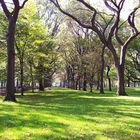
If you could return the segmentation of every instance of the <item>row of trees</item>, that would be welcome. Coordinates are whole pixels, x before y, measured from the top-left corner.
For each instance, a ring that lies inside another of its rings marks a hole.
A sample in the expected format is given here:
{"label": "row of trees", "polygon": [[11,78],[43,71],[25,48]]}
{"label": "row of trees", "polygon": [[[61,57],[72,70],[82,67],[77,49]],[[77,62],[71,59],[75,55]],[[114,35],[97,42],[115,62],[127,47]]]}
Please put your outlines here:
{"label": "row of trees", "polygon": [[[92,31],[83,28],[71,20],[69,19],[67,22],[67,27],[65,23],[65,28],[63,29],[59,35],[58,42],[60,53],[64,62],[65,62],[63,66],[63,75],[61,72],[60,76],[62,83],[61,81],[61,86],[75,89],[79,89],[87,90],[87,87],[91,87],[90,88],[91,93],[92,91],[93,86],[100,90],[100,93],[104,93],[104,87],[108,87],[109,91],[111,91],[113,86],[117,87],[116,86],[117,83],[116,72],[112,56],[109,50],[105,47],[103,45],[99,40],[97,36]],[[137,67],[139,66],[139,60],[136,56],[140,53],[138,52],[139,44],[138,39],[131,43],[131,45],[136,47],[129,47],[126,59],[125,72],[125,86],[129,86],[133,84],[134,84],[135,87],[135,84],[139,82],[139,71]]]}
{"label": "row of trees", "polygon": [[[75,21],[82,27],[86,29],[88,29],[94,32],[102,43],[104,47],[105,48],[109,49],[112,55],[114,62],[117,74],[118,85],[117,88],[117,95],[126,95],[125,88],[125,68],[126,52],[129,45],[140,33],[136,25],[136,19],[135,19],[138,9],[139,11],[140,5],[139,1],[136,2],[137,5],[132,10],[129,14],[126,21],[122,20],[121,16],[125,7],[124,4],[127,0],[121,0],[117,1],[111,0],[104,0],[103,2],[108,11],[108,14],[104,13],[105,12],[101,10],[96,8],[93,4],[84,0],[71,1],[69,5],[75,5],[71,8],[68,4],[67,10],[63,8],[63,7],[58,0],[50,0],[61,12],[71,18]],[[101,73],[101,77],[102,79],[102,75]],[[101,87],[102,89],[102,84]]]}
{"label": "row of trees", "polygon": [[[16,101],[15,96],[15,84],[18,91],[19,88],[22,96],[24,91],[28,86],[32,87],[32,93],[36,85],[42,92],[46,86],[51,86],[52,80],[52,76],[57,69],[58,65],[58,58],[57,49],[55,46],[54,40],[55,34],[52,32],[57,31],[56,25],[51,27],[50,32],[48,29],[48,24],[44,23],[44,19],[40,13],[39,14],[38,8],[34,2],[35,1],[30,1],[26,6],[19,14],[17,12],[18,19],[9,13],[12,17],[8,20],[17,20],[13,22],[9,23],[3,14],[2,11],[0,16],[2,24],[1,29],[0,35],[1,45],[0,49],[1,63],[1,77],[0,79],[1,83],[1,87],[6,86],[6,93],[5,100],[12,101]],[[20,3],[13,0],[14,7],[13,11],[19,10],[24,7],[26,1],[21,5],[23,6],[16,5]],[[1,1],[1,5],[5,13],[5,9],[6,7],[6,12],[11,8],[8,4],[7,6],[4,1]],[[6,33],[7,25],[12,26],[16,26],[15,28],[9,29],[7,33]],[[41,7],[41,2],[37,5]],[[6,52],[6,44],[7,46],[7,55]],[[42,13],[45,11],[42,9]],[[10,39],[10,43],[9,41],[8,37]],[[8,61],[6,64],[6,59]],[[7,73],[6,71],[7,68]],[[7,79],[6,77],[7,74]]]}
{"label": "row of trees", "polygon": [[[97,85],[97,89],[100,89],[100,93],[104,93],[104,84],[108,85],[109,89],[117,83],[117,95],[126,95],[125,88],[126,82],[127,80],[128,87],[132,81],[134,84],[139,81],[140,62],[139,47],[139,40],[138,36],[140,33],[138,30],[135,17],[136,18],[139,8],[139,2],[136,2],[136,6],[128,15],[127,20],[121,17],[123,12],[124,12],[126,0],[121,0],[117,1],[111,0],[104,0],[103,3],[105,8],[101,9],[96,8],[92,2],[83,0],[71,1],[66,3],[56,0],[38,1],[28,1],[26,0],[21,3],[17,0],[12,0],[12,3],[7,4],[4,0],[0,0],[0,4],[4,12],[0,11],[1,24],[0,31],[0,72],[1,86],[6,86],[6,95],[5,100],[12,101],[16,101],[15,96],[15,84],[21,88],[21,94],[23,95],[24,87],[25,83],[31,85],[33,92],[36,82],[40,90],[44,90],[44,87],[51,86],[54,73],[58,72],[61,77],[63,87],[67,87],[75,89],[81,89],[86,90],[88,84],[92,93],[93,85]],[[66,15],[66,17],[62,16],[61,12]],[[118,74],[116,79],[115,70]],[[127,49],[128,51],[126,56]]]}

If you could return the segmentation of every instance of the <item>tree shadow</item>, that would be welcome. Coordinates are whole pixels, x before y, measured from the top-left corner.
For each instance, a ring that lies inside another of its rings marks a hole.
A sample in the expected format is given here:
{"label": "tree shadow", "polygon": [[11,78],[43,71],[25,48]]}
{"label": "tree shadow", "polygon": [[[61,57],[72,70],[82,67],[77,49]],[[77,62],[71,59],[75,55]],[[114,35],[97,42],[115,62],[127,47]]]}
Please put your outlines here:
{"label": "tree shadow", "polygon": [[[93,94],[86,92],[77,92],[71,90],[67,91],[56,90],[40,94],[30,95],[26,94],[24,97],[17,95],[18,103],[14,104],[14,107],[12,104],[2,103],[0,107],[1,114],[0,117],[1,122],[0,127],[0,132],[5,132],[7,128],[16,129],[22,131],[27,128],[31,129],[41,130],[46,129],[46,131],[52,130],[50,134],[44,131],[42,134],[38,133],[32,133],[31,136],[32,138],[41,139],[56,139],[54,140],[63,139],[67,139],[80,140],[81,136],[85,139],[92,139],[99,135],[98,133],[105,136],[108,138],[116,139],[115,138],[129,139],[128,135],[129,135],[128,129],[132,129],[135,134],[131,136],[131,139],[139,137],[139,131],[140,127],[139,125],[140,121],[138,121],[140,118],[138,111],[140,111],[140,104],[139,100],[134,101],[129,97],[115,97],[114,94],[105,94],[101,95],[97,94]],[[81,128],[75,125],[80,122]],[[88,132],[90,128],[91,129],[91,133]],[[76,131],[74,127],[78,127]],[[81,131],[82,128],[86,132]],[[101,124],[103,127],[99,128]]]}

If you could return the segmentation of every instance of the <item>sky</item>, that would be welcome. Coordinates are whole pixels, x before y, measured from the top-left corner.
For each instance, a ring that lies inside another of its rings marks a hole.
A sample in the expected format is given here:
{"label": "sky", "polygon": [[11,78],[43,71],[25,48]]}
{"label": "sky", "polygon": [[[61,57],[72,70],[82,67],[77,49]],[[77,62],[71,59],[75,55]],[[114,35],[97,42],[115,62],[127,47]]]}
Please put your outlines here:
{"label": "sky", "polygon": [[[125,0],[124,6],[121,16],[123,19],[126,19],[131,11],[132,11],[137,4],[138,4],[139,0]],[[84,1],[89,2],[93,5],[95,5],[93,6],[102,10],[104,9],[105,11],[109,11],[106,7],[104,3],[104,0],[86,0]],[[63,5],[64,5],[68,3],[68,0],[61,0],[57,0]],[[78,1],[76,0],[69,0],[70,1]],[[118,3],[120,0],[117,0]]]}
{"label": "sky", "polygon": [[[128,15],[132,10],[137,3],[138,5],[138,1],[140,0],[125,0],[124,8],[122,12],[122,15],[121,15],[123,19],[126,19]],[[106,9],[108,11],[104,4],[103,0],[84,0],[87,2],[88,1],[93,5],[98,8],[104,10],[102,9]],[[58,0],[62,3],[60,4],[63,4],[66,3],[64,4],[68,3],[68,0]],[[10,3],[14,0],[3,0],[6,2]],[[21,4],[24,0],[19,0]],[[77,0],[72,0],[75,1]],[[116,0],[119,1],[121,0]]]}
{"label": "sky", "polygon": [[[122,18],[126,18],[125,19],[127,18],[129,13],[132,11],[136,4],[137,5],[138,4],[138,0],[125,0],[124,7],[122,12],[122,16],[121,14]],[[94,4],[97,8],[106,9],[107,10],[105,7],[103,0],[90,0],[90,2]],[[121,0],[116,0],[119,1]]]}
{"label": "sky", "polygon": [[[8,4],[13,4],[13,0],[3,0]],[[22,4],[24,0],[19,0],[21,6],[21,4]],[[29,0],[29,1],[30,1],[31,0]]]}

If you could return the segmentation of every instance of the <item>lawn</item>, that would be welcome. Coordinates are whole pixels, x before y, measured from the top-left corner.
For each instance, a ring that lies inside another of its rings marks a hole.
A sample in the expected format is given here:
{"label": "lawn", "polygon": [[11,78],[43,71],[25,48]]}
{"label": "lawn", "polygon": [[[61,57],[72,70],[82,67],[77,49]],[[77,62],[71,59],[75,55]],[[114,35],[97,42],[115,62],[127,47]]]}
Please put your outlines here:
{"label": "lawn", "polygon": [[96,92],[92,93],[72,90],[64,89],[54,89],[39,93],[27,93],[22,97],[17,94],[17,103],[3,102],[1,97],[0,101],[0,140],[140,140],[140,89],[136,88],[131,88],[127,89],[129,96],[121,97],[115,96],[115,92],[110,92],[106,91],[106,94],[101,95]]}

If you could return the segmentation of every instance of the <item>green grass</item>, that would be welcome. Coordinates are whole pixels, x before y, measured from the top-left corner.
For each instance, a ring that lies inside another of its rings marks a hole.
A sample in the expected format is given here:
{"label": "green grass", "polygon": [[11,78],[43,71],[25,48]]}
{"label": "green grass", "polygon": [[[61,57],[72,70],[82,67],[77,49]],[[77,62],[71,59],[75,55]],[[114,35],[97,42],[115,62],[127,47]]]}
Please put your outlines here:
{"label": "green grass", "polygon": [[0,102],[0,140],[113,140],[140,140],[140,89],[136,88],[130,88],[126,90],[130,96],[120,97],[115,96],[115,92],[106,92],[106,94],[97,94],[97,91],[93,93],[84,92],[65,89],[55,89],[47,91],[43,93],[37,93],[33,94],[29,93],[22,97],[18,95],[17,97],[18,103],[2,102],[2,99]]}

